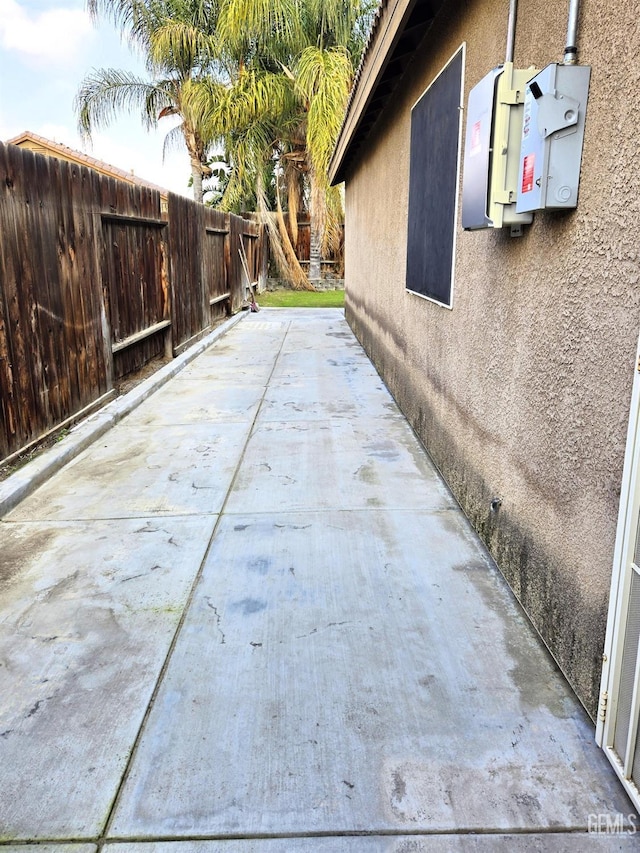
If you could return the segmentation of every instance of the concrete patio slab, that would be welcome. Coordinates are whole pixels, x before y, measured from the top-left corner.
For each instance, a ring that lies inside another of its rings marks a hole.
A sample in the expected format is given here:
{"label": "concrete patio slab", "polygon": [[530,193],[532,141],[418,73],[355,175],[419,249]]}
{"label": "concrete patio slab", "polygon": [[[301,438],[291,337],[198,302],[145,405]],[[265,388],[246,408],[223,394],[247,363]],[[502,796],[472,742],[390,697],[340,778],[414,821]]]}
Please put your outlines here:
{"label": "concrete patio slab", "polygon": [[592,742],[591,728],[539,644],[497,572],[456,509],[432,514],[391,511],[226,516],[221,522],[196,593],[109,829],[111,837],[265,835],[407,830],[480,832],[565,827],[586,830],[589,813],[619,812],[628,805]]}
{"label": "concrete patio slab", "polygon": [[308,420],[318,420],[349,419],[358,418],[361,413],[366,413],[366,418],[385,417],[403,418],[391,395],[381,381],[362,383],[349,377],[320,375],[271,382],[260,411],[260,422],[294,422]]}
{"label": "concrete patio slab", "polygon": [[[117,414],[102,415],[97,440],[0,523],[0,853],[25,853],[36,840],[40,853],[285,853],[499,851],[628,850],[640,824],[614,773],[593,741],[593,728],[338,312],[264,310],[234,326],[152,396],[151,385],[117,401]],[[40,484],[46,466],[38,465],[33,487]],[[29,465],[20,480],[29,489]]]}
{"label": "concrete patio slab", "polygon": [[177,382],[169,388],[163,388],[157,392],[144,408],[136,410],[127,420],[127,427],[153,425],[154,430],[158,427],[208,422],[221,423],[252,423],[265,392],[265,385],[243,383],[240,387],[225,380],[213,379],[196,379],[187,377],[186,381]]}
{"label": "concrete patio slab", "polygon": [[254,355],[255,363],[247,359],[248,353],[236,358],[228,358],[222,363],[217,364],[209,359],[188,366],[177,381],[189,381],[193,379],[204,380],[217,380],[229,382],[242,382],[247,381],[253,384],[259,384],[266,385],[272,372],[273,365],[260,361],[259,355]]}
{"label": "concrete patio slab", "polygon": [[[256,330],[261,339],[257,341],[256,333],[247,333],[227,338],[200,356],[179,374],[181,380],[194,378],[226,380],[240,385],[246,382],[257,384],[265,384],[271,375],[287,331],[288,322],[266,323]],[[239,332],[246,323],[240,323],[235,330]]]}
{"label": "concrete patio slab", "polygon": [[126,394],[118,397],[103,408],[72,427],[64,438],[48,451],[38,456],[24,469],[20,469],[0,484],[0,517],[7,513],[87,448],[95,442],[172,378],[176,377],[184,367],[215,343],[246,316],[239,314],[224,321],[211,332],[183,353],[161,368]]}
{"label": "concrete patio slab", "polygon": [[[245,423],[198,423],[171,426],[159,424],[156,429],[123,421],[104,438],[77,458],[7,517],[11,520],[42,518],[57,520],[150,517],[158,515],[186,515],[196,513],[218,513],[221,508],[250,428],[248,417]],[[138,410],[138,418],[146,416]]]}
{"label": "concrete patio slab", "polygon": [[326,319],[317,322],[307,329],[301,330],[294,327],[289,330],[281,352],[288,355],[294,352],[309,351],[324,351],[335,352],[338,348],[353,355],[364,356],[361,346],[350,330],[346,332],[339,324],[329,324]]}
{"label": "concrete patio slab", "polygon": [[452,506],[452,499],[424,453],[418,450],[415,437],[405,420],[392,417],[382,419],[378,407],[375,416],[365,419],[362,415],[350,420],[334,419],[322,421],[258,422],[249,442],[244,462],[228,504],[228,512],[252,511],[257,512],[271,511],[275,506],[293,511],[341,508],[356,509],[379,507],[434,510]]}
{"label": "concrete patio slab", "polygon": [[0,574],[2,597],[0,625],[0,839],[79,839],[101,834],[123,772],[213,530],[215,517],[198,518],[56,523],[3,523]]}
{"label": "concrete patio slab", "polygon": [[285,379],[297,379],[324,374],[336,373],[360,381],[377,381],[379,377],[375,369],[362,350],[354,352],[347,348],[336,344],[332,350],[311,348],[303,350],[292,348],[289,352],[283,351],[277,363],[273,373],[273,380],[277,383]]}
{"label": "concrete patio slab", "polygon": [[284,337],[291,325],[291,316],[283,314],[274,318],[272,311],[264,312],[261,317],[249,315],[250,329],[248,326],[244,331],[238,328],[239,334],[227,339],[225,345],[229,347],[228,352],[239,349],[243,352],[255,355],[257,353],[268,358],[277,356]]}

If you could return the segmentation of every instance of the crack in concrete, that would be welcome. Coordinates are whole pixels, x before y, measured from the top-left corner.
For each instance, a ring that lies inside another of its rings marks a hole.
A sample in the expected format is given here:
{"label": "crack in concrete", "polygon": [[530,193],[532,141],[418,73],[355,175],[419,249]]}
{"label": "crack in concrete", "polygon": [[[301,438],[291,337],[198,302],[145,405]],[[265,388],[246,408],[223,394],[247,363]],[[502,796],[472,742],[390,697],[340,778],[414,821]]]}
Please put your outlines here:
{"label": "crack in concrete", "polygon": [[27,719],[33,716],[38,711],[42,704],[43,700],[37,700],[35,704],[28,712],[25,717],[25,719]]}
{"label": "crack in concrete", "polygon": [[225,644],[226,640],[225,634],[222,630],[220,626],[222,616],[218,612],[217,607],[212,604],[208,595],[205,599],[207,605],[213,612],[215,617],[216,623],[216,627],[221,637],[220,642],[221,645]]}
{"label": "crack in concrete", "polygon": [[321,628],[316,627],[306,634],[296,635],[296,639],[299,639],[308,637],[318,633],[318,632],[327,630],[332,627],[343,626],[349,624],[354,624],[349,620],[345,621],[337,622],[330,622],[325,626]]}

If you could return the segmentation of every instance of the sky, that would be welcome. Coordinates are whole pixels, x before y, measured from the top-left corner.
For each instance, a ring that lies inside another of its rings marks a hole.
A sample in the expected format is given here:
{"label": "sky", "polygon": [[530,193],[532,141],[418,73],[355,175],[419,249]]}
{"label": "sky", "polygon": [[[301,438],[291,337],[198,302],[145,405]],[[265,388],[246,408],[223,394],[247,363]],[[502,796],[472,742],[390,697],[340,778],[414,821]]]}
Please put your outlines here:
{"label": "sky", "polygon": [[95,68],[116,68],[147,76],[141,59],[121,40],[119,33],[109,21],[103,20],[95,24],[87,13],[85,0],[0,0],[0,140],[5,141],[28,130],[124,169],[176,193],[191,195],[188,185],[190,170],[186,150],[169,152],[163,163],[163,141],[166,134],[177,122],[176,116],[161,119],[158,131],[146,132],[138,114],[122,115],[105,129],[93,133],[91,144],[84,143],[78,134],[74,100],[83,78]]}

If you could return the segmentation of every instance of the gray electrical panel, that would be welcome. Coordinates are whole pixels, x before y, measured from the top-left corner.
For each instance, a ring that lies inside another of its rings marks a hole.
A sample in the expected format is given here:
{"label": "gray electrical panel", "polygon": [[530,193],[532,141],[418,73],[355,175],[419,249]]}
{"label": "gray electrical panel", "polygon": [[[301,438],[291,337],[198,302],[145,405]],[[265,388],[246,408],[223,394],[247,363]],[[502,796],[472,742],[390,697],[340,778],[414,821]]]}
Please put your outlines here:
{"label": "gray electrical panel", "polygon": [[531,214],[516,212],[516,205],[519,159],[522,130],[524,97],[526,83],[536,72],[535,68],[515,69],[510,61],[489,72],[469,93],[465,144],[462,198],[462,227],[471,230],[523,225],[532,222]]}
{"label": "gray electrical panel", "polygon": [[468,101],[466,134],[464,156],[464,176],[462,198],[462,228],[472,230],[491,227],[492,223],[488,215],[488,205],[491,155],[491,137],[492,131],[496,80],[502,73],[502,68],[498,67],[489,72],[470,92]]}
{"label": "gray electrical panel", "polygon": [[591,68],[587,66],[551,64],[536,75],[526,86],[516,209],[519,214],[541,209],[560,209],[575,208],[577,204],[586,111]]}

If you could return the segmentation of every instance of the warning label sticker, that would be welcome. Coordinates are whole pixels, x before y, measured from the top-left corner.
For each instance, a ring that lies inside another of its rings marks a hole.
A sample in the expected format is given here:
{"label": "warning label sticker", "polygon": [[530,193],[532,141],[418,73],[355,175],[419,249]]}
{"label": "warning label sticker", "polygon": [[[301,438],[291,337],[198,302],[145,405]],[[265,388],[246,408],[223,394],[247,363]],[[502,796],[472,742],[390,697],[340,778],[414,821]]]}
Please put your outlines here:
{"label": "warning label sticker", "polygon": [[526,155],[523,162],[521,191],[523,194],[532,191],[534,186],[534,178],[535,156],[534,152]]}

